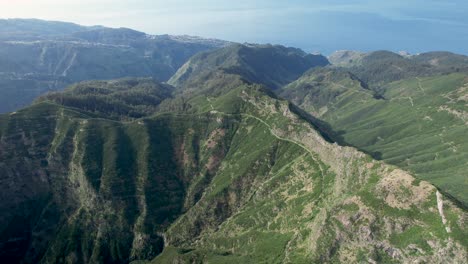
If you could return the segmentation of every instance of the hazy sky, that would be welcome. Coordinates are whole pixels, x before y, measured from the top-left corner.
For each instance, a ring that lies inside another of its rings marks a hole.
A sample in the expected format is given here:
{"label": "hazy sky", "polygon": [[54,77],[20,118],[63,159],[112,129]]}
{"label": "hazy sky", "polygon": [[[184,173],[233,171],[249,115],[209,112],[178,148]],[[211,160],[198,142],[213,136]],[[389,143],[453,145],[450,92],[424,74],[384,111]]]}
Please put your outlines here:
{"label": "hazy sky", "polygon": [[447,50],[460,53],[468,54],[468,0],[280,0],[210,0],[188,1],[174,0],[168,1],[158,0],[0,0],[0,18],[36,18],[74,22],[86,25],[101,25],[115,27],[127,27],[153,34],[185,34],[224,39],[240,42],[273,43],[299,47],[307,51],[318,51],[326,53],[341,49],[369,50],[386,49],[397,51],[406,50],[412,53],[433,50]]}

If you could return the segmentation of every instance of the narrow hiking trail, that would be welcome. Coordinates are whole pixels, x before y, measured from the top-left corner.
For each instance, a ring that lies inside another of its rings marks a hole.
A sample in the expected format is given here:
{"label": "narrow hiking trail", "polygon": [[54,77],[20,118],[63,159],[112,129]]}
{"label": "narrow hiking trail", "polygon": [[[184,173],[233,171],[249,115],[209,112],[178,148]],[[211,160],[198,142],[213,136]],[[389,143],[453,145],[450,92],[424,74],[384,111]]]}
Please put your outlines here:
{"label": "narrow hiking trail", "polygon": [[[250,114],[240,113],[242,114],[237,114],[239,115],[255,119],[260,122],[267,127],[269,131],[273,136],[282,141],[286,141],[294,144],[300,147],[308,152],[312,157],[319,165],[319,167],[322,173],[324,172],[321,166],[319,161],[316,158],[313,152],[304,145],[302,143],[286,138],[280,136],[276,134],[271,126],[262,119],[256,116]],[[215,110],[211,103],[210,102],[210,106],[213,110],[210,112],[228,116],[232,116],[236,114],[231,114]]]}
{"label": "narrow hiking trail", "polygon": [[[239,113],[241,114],[237,114],[238,115],[254,119],[258,121],[267,127],[271,135],[278,139],[279,140],[288,142],[296,145],[308,152],[312,158],[318,166],[319,169],[322,177],[321,184],[321,192],[320,196],[323,192],[324,186],[324,179],[325,171],[323,168],[320,160],[318,160],[314,152],[311,151],[311,150],[301,143],[287,138],[282,137],[275,133],[273,128],[266,122],[262,119],[256,116],[249,114],[243,113]],[[231,114],[215,110],[209,99],[207,97],[207,99],[210,103],[210,107],[214,110],[210,111],[210,112],[214,114],[219,114],[227,116],[234,116],[235,114]]]}
{"label": "narrow hiking trail", "polygon": [[[282,170],[287,166],[291,165],[299,161],[304,155],[308,153],[312,159],[317,165],[320,171],[321,178],[320,183],[320,193],[317,200],[323,199],[324,188],[325,176],[325,172],[322,166],[321,161],[317,159],[316,154],[304,145],[301,143],[291,139],[282,137],[275,133],[274,129],[266,122],[262,119],[256,116],[250,114],[242,113],[238,115],[256,120],[268,128],[268,130],[272,136],[279,140],[294,144],[305,150],[306,152],[281,168],[280,170]],[[297,239],[299,234],[298,231],[295,231],[293,236],[288,242],[286,246],[286,252],[283,261],[288,262],[290,258],[289,255],[293,241]],[[234,116],[235,114],[230,114],[220,111],[216,110],[211,103],[211,99],[207,98],[211,109],[210,113],[223,115],[226,116]],[[272,177],[261,185],[262,187],[274,177]],[[320,212],[322,216],[325,209],[321,207]],[[252,199],[256,192],[256,190],[251,196],[249,200]]]}
{"label": "narrow hiking trail", "polygon": [[416,77],[416,78],[418,82],[418,88],[422,91],[424,95],[426,95],[425,90],[422,85],[421,80],[419,77]]}

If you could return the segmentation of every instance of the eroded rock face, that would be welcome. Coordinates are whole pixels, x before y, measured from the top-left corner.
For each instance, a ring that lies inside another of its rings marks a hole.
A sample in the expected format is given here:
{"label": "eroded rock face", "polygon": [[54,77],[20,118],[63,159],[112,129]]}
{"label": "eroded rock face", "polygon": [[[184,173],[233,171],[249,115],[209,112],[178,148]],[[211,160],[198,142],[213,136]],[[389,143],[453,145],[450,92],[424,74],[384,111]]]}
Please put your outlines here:
{"label": "eroded rock face", "polygon": [[382,195],[386,203],[393,208],[404,209],[410,209],[414,205],[418,205],[428,200],[428,196],[434,193],[435,188],[427,182],[420,182],[418,186],[412,183],[416,180],[406,172],[398,169],[395,169],[386,177],[380,181],[377,187],[378,192]]}

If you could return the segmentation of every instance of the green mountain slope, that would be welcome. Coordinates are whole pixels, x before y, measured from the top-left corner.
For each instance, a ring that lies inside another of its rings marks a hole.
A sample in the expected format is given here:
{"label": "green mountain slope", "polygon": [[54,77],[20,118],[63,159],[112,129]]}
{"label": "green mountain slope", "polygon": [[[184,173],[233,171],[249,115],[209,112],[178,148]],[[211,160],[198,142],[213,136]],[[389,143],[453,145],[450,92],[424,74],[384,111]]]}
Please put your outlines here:
{"label": "green mountain slope", "polygon": [[156,113],[159,104],[165,100],[172,97],[173,87],[163,84],[158,83],[151,79],[139,78],[140,79],[128,78],[124,79],[107,81],[91,81],[79,83],[71,86],[61,92],[50,93],[38,98],[37,102],[50,101],[64,106],[81,109],[94,115],[98,115],[108,119],[127,119],[138,118]]}
{"label": "green mountain slope", "polygon": [[[463,262],[467,256],[466,211],[459,208],[426,182],[416,180],[405,172],[387,165],[349,147],[342,147],[325,141],[289,102],[275,98],[266,87],[244,83],[219,95],[207,97],[201,95],[188,98],[184,103],[191,106],[188,111],[161,112],[166,107],[162,101],[160,111],[140,118],[103,118],[103,111],[90,110],[86,104],[57,104],[56,95],[15,113],[0,116],[0,208],[2,212],[0,220],[0,258],[8,262],[47,263],[65,262],[76,263],[126,263],[133,260],[151,260],[155,263],[187,263],[212,262],[219,263],[346,262],[369,261],[386,262],[435,261]],[[65,92],[64,96],[101,98],[104,92],[118,104],[121,87],[147,87],[146,80],[137,80],[129,86],[129,79],[113,83],[84,83]],[[157,84],[148,87],[151,96],[166,90]],[[137,108],[143,104],[123,103]]]}
{"label": "green mountain slope", "polygon": [[427,63],[436,67],[441,68],[446,70],[457,71],[466,71],[468,64],[468,56],[456,54],[449,52],[444,52],[441,51],[437,52],[430,52],[419,54],[411,59],[421,63]]}
{"label": "green mountain slope", "polygon": [[367,84],[373,89],[380,93],[385,93],[383,91],[385,84],[395,81],[415,77],[428,77],[428,76],[461,72],[468,73],[468,57],[463,55],[455,54],[448,52],[430,52],[414,55],[402,55],[387,51],[378,51],[366,53],[347,51],[339,51],[329,56],[333,64],[339,67],[345,67]]}
{"label": "green mountain slope", "polygon": [[235,74],[250,82],[263,84],[274,89],[278,88],[296,79],[310,68],[318,66],[324,66],[328,64],[327,59],[320,55],[307,54],[298,49],[280,46],[264,45],[245,45],[238,44],[210,52],[198,54],[193,57],[177,71],[173,77],[167,82],[177,87],[194,88],[203,88],[206,84],[208,80],[217,79],[212,76],[215,71],[219,71],[230,74]]}
{"label": "green mountain slope", "polygon": [[468,185],[466,176],[468,155],[467,96],[468,76],[463,74],[456,74],[428,77],[417,77],[391,83],[383,86],[385,94],[377,95],[352,74],[332,69],[324,69],[306,74],[297,81],[288,85],[281,94],[320,120],[316,123],[341,143],[355,146],[377,157],[414,173],[418,178],[427,180],[465,204],[468,203],[467,189]]}

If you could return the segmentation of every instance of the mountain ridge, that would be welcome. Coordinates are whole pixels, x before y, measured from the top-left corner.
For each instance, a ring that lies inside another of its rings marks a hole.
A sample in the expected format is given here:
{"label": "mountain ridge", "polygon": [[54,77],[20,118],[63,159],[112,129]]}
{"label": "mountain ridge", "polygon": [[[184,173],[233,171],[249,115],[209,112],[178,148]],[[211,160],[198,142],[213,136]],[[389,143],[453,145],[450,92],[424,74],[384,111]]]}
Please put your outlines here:
{"label": "mountain ridge", "polygon": [[316,124],[341,144],[354,146],[378,159],[382,159],[406,169],[421,178],[431,182],[466,206],[467,200],[464,190],[466,150],[466,126],[464,98],[467,75],[462,73],[454,73],[446,75],[435,75],[427,77],[415,77],[388,83],[383,88],[384,93],[377,92],[364,86],[359,78],[354,78],[346,70],[329,68],[312,71],[282,89],[280,95],[290,100],[316,118]]}
{"label": "mountain ridge", "polygon": [[389,51],[382,50],[365,53],[349,51],[339,51],[329,56],[330,59],[335,62],[334,65],[338,67],[343,67],[357,76],[374,90],[383,94],[382,87],[386,84],[390,82],[413,77],[426,77],[434,75],[448,74],[456,72],[468,73],[468,56],[447,52],[440,52],[436,51],[421,53],[414,55],[402,55]]}
{"label": "mountain ridge", "polygon": [[[405,172],[370,157],[352,148],[329,143],[307,122],[291,110],[291,103],[272,97],[269,89],[257,84],[245,83],[215,97],[196,96],[187,100],[195,107],[189,112],[162,113],[126,121],[117,121],[93,116],[95,112],[83,109],[79,111],[47,101],[41,101],[16,113],[0,116],[0,155],[8,172],[0,182],[11,185],[2,195],[9,196],[0,206],[10,208],[23,204],[23,215],[12,212],[1,219],[6,230],[21,240],[0,242],[2,257],[9,253],[13,259],[26,257],[23,261],[48,263],[63,260],[73,262],[123,262],[154,259],[155,264],[165,260],[187,262],[195,261],[254,262],[267,259],[271,262],[296,261],[355,261],[369,259],[402,261],[452,258],[455,262],[465,258],[463,222],[466,213],[438,194],[436,189],[424,181],[417,181]],[[80,89],[91,94],[102,94],[95,83],[82,83],[92,89]],[[448,222],[443,224],[437,208],[441,198]],[[104,89],[120,89],[129,80],[122,80]],[[406,238],[420,228],[431,230],[416,237]],[[29,197],[14,195],[28,189],[34,190]],[[19,171],[23,172],[21,181],[11,182]],[[19,231],[26,226],[34,229],[24,234]],[[26,157],[30,161],[24,165],[17,157]],[[22,252],[7,251],[15,246]],[[16,225],[25,221],[31,225]]]}
{"label": "mountain ridge", "polygon": [[316,66],[324,66],[328,64],[328,60],[324,56],[308,54],[299,49],[286,47],[278,45],[247,45],[237,44],[211,52],[207,52],[196,55],[180,68],[168,82],[171,85],[183,87],[190,87],[191,83],[197,82],[196,78],[202,78],[217,70],[221,70],[228,73],[231,72],[240,76],[249,81],[266,85],[273,89],[276,89],[297,78],[304,72],[309,69]]}

